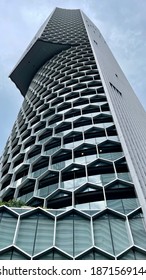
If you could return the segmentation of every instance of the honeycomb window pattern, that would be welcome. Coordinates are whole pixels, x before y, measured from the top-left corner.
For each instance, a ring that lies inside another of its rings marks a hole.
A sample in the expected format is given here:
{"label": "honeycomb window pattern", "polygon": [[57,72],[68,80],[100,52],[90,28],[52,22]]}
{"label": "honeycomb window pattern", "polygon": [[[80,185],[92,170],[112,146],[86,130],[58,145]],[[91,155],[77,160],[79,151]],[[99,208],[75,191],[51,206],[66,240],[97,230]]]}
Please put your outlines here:
{"label": "honeycomb window pattern", "polygon": [[[39,260],[48,259],[60,260],[77,259],[85,260],[96,259],[146,259],[146,247],[142,244],[146,243],[145,227],[141,208],[124,153],[99,71],[89,41],[80,11],[70,11],[57,8],[41,34],[41,39],[53,43],[70,44],[69,48],[60,52],[44,63],[34,76],[30,84],[23,103],[5,148],[2,160],[1,185],[1,200],[6,201],[13,199],[24,202],[29,208],[9,208],[5,206],[0,206],[0,259],[35,259]],[[140,241],[138,237],[139,233],[142,237]]]}

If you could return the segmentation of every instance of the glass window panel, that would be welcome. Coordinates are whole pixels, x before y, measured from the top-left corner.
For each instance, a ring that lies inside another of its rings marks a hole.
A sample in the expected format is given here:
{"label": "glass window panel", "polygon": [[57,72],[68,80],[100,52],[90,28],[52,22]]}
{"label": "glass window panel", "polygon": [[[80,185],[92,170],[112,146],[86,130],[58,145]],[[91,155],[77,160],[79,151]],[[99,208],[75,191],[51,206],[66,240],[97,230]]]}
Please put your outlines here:
{"label": "glass window panel", "polygon": [[90,221],[85,219],[84,218],[74,214],[57,221],[56,240],[56,246],[57,246],[68,253],[72,255],[76,255],[80,253],[85,250],[92,245],[91,242],[91,230]]}
{"label": "glass window panel", "polygon": [[118,259],[122,260],[146,260],[146,254],[144,254],[144,253],[133,250],[129,250],[131,251],[127,251],[129,252],[123,255],[123,256]]}
{"label": "glass window panel", "polygon": [[17,238],[16,245],[29,254],[32,254],[33,250],[34,242],[35,232],[36,234],[37,217],[35,214],[34,216],[28,217],[25,219],[20,220],[19,230]]}
{"label": "glass window panel", "polygon": [[109,252],[109,253],[113,254],[113,249],[111,235],[110,228],[108,220],[108,216],[106,215],[94,220],[93,227],[94,225],[94,230],[95,246],[96,246],[104,250]]}
{"label": "glass window panel", "polygon": [[116,217],[111,215],[105,215],[94,221],[94,227],[95,245],[98,247],[113,254],[118,254],[130,246],[130,242],[129,242],[125,220]]}
{"label": "glass window panel", "polygon": [[0,260],[11,260],[11,258],[12,252],[8,251],[10,252],[7,252],[3,254],[0,255]]}
{"label": "glass window panel", "polygon": [[122,200],[125,212],[125,214],[126,214],[132,211],[138,207],[139,207],[139,202],[137,198],[126,198],[128,199],[124,199]]}
{"label": "glass window panel", "polygon": [[96,202],[92,202],[80,204],[76,204],[76,209],[83,210],[103,210],[105,207],[105,202],[103,201],[94,201]]}
{"label": "glass window panel", "polygon": [[69,254],[73,255],[73,215],[69,215],[71,216],[66,217],[63,219],[57,220],[56,231],[56,246]]}
{"label": "glass window panel", "polygon": [[75,188],[79,187],[80,186],[86,182],[86,178],[84,177],[80,177],[82,178],[78,178],[74,179],[74,184]]}
{"label": "glass window panel", "polygon": [[115,217],[110,215],[110,223],[112,236],[112,240],[114,248],[115,254],[118,254],[130,246],[129,240],[128,237],[126,225],[126,221],[123,219],[117,218]]}
{"label": "glass window panel", "polygon": [[30,192],[21,196],[18,196],[20,197],[16,199],[19,201],[19,200],[25,202],[29,200],[33,195],[34,192],[32,192],[34,191]]}
{"label": "glass window panel", "polygon": [[125,212],[124,209],[122,201],[122,199],[114,199],[110,200],[107,200],[107,207],[111,208],[117,211],[124,213]]}
{"label": "glass window panel", "polygon": [[10,213],[3,212],[2,215],[0,223],[0,249],[1,249],[12,244],[13,242],[14,235],[17,221],[17,218],[14,217],[9,214]]}
{"label": "glass window panel", "polygon": [[129,252],[125,254],[118,258],[121,260],[135,260],[135,256],[133,251],[131,250],[129,251],[127,251]]}
{"label": "glass window panel", "polygon": [[72,163],[72,159],[68,160],[62,161],[61,160],[60,158],[60,162],[53,164],[52,165],[52,169],[59,170],[60,170],[66,167]]}
{"label": "glass window panel", "polygon": [[45,172],[48,168],[48,166],[42,168],[41,169],[41,166],[39,170],[32,172],[32,176],[35,178],[39,177],[39,176]]}
{"label": "glass window panel", "polygon": [[123,156],[123,154],[124,153],[120,152],[115,153],[117,152],[113,153],[103,153],[99,154],[100,157],[106,159],[111,160],[115,160]]}
{"label": "glass window panel", "polygon": [[109,174],[104,174],[100,175],[101,177],[102,184],[104,185],[112,181],[116,178],[115,173],[111,173]]}
{"label": "glass window panel", "polygon": [[90,175],[92,176],[88,176],[88,178],[89,182],[102,186],[102,180],[101,175]]}
{"label": "glass window panel", "polygon": [[146,231],[144,221],[144,219],[138,215],[136,216],[135,216],[131,219],[129,219],[129,221],[133,237],[134,241],[134,243],[138,246],[142,247],[142,248],[146,249]]}
{"label": "glass window panel", "polygon": [[68,258],[61,254],[57,252],[52,251],[52,252],[45,254],[37,258],[37,260],[67,260]]}
{"label": "glass window panel", "polygon": [[52,246],[53,246],[53,242],[54,228],[54,220],[48,217],[43,215],[39,215],[38,220],[36,236],[35,241],[34,254],[36,254]]}
{"label": "glass window panel", "polygon": [[10,259],[15,260],[26,260],[27,258],[23,255],[15,251],[13,251],[12,258]]}
{"label": "glass window panel", "polygon": [[129,172],[125,172],[123,173],[117,173],[118,177],[119,178],[126,181],[130,181],[131,183],[132,180]]}
{"label": "glass window panel", "polygon": [[58,188],[58,184],[52,184],[54,185],[50,185],[43,187],[45,188],[41,188],[36,191],[36,195],[41,197],[45,197],[52,193],[53,192]]}
{"label": "glass window panel", "polygon": [[136,251],[135,252],[135,259],[138,260],[146,260],[146,254]]}
{"label": "glass window panel", "polygon": [[61,188],[68,190],[71,190],[69,191],[74,190],[74,180],[66,180],[68,181],[61,182]]}
{"label": "glass window panel", "polygon": [[84,218],[77,215],[74,215],[74,255],[76,255],[82,252],[92,246],[91,238],[91,229],[90,220],[84,219]]}

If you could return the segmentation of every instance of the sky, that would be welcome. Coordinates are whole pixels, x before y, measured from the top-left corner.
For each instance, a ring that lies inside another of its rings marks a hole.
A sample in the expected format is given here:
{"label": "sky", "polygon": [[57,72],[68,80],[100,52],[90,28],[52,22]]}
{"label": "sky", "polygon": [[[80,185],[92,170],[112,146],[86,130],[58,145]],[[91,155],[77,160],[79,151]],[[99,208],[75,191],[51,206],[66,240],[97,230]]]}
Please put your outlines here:
{"label": "sky", "polygon": [[23,98],[13,82],[8,77],[16,64],[42,24],[55,7],[74,9],[82,9],[85,14],[90,18],[99,29],[113,53],[143,106],[146,110],[146,17],[145,13],[146,9],[146,0],[71,0],[6,0],[0,0],[0,36],[1,40],[0,47],[0,156],[2,153],[6,142],[11,132],[11,130],[21,106]]}

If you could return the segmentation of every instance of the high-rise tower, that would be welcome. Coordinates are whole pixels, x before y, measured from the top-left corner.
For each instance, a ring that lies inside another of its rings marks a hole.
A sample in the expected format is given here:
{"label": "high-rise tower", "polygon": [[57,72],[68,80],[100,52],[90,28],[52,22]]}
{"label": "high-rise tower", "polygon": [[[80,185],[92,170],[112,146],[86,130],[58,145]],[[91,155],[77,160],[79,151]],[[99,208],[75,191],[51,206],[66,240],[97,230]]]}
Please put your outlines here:
{"label": "high-rise tower", "polygon": [[3,201],[15,200],[24,202],[28,207],[16,208],[0,207],[0,259],[120,259],[146,259],[146,233],[145,224],[146,208],[145,204],[146,192],[146,173],[145,169],[146,163],[146,115],[143,109],[99,31],[81,10],[68,10],[56,8],[40,29],[13,71],[10,76],[25,98],[5,148],[1,163],[1,185],[0,196]]}

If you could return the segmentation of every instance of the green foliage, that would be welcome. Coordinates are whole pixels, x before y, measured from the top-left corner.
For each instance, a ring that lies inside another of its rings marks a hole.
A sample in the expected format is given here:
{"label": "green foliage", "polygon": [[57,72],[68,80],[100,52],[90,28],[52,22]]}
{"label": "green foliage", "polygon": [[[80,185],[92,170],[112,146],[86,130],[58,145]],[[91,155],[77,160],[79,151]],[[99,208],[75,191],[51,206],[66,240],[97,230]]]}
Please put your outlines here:
{"label": "green foliage", "polygon": [[17,201],[14,199],[7,201],[0,201],[0,206],[5,205],[9,207],[20,207],[25,205],[25,203],[21,201]]}

